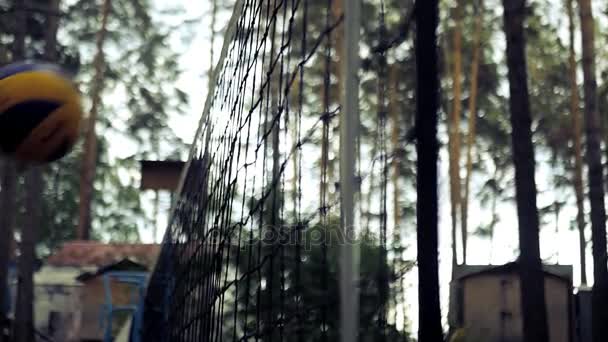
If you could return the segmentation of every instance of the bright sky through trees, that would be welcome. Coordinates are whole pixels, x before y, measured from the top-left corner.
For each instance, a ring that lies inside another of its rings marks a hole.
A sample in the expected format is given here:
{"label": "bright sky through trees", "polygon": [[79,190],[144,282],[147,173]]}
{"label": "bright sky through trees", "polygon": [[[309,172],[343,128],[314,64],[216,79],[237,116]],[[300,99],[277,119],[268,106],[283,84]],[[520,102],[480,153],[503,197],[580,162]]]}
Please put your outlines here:
{"label": "bright sky through trees", "polygon": [[[173,48],[181,53],[180,64],[184,72],[177,85],[191,97],[186,115],[175,115],[169,124],[185,142],[190,143],[197,128],[207,92],[207,82],[206,72],[209,67],[210,11],[210,1],[176,0],[172,5],[160,0],[156,0],[158,11],[180,5],[187,10],[178,16],[162,15],[163,20],[176,25],[180,20],[200,17],[201,21],[195,28],[191,42],[183,39],[188,33],[176,31],[172,40]],[[498,203],[499,222],[496,227],[493,241],[489,242],[487,237],[469,236],[467,256],[469,264],[502,264],[514,260],[518,254],[517,215],[514,201]],[[540,242],[541,256],[544,262],[574,265],[574,285],[577,286],[580,278],[577,231],[570,228],[570,220],[576,216],[576,206],[568,205],[563,208],[557,223],[559,234],[555,234],[556,219],[547,217],[541,224]],[[448,161],[447,146],[440,151],[439,235],[440,257],[440,277],[443,317],[447,315],[449,281],[451,274],[451,254]],[[536,161],[538,196],[538,208],[545,207],[564,196],[575,196],[571,193],[562,193],[554,188],[547,156],[537,151]],[[559,39],[565,42],[568,34],[563,0],[553,0],[546,9],[544,20],[559,27]],[[472,229],[491,220],[491,214],[480,206],[475,194],[480,185],[472,178],[469,225]],[[503,65],[500,88],[504,96],[509,96],[504,59],[504,34],[498,30],[487,44],[494,44],[496,53],[493,59]],[[407,303],[410,307],[408,318],[412,321],[413,331],[417,329],[416,308],[416,272],[412,271],[405,280],[407,284]],[[169,200],[166,196],[162,202],[157,241],[161,239],[167,220],[166,212],[169,206]],[[119,157],[133,153],[119,140],[115,140],[111,147],[111,153]],[[605,30],[607,24],[599,1],[593,1],[598,24]],[[415,259],[415,233],[410,227],[407,254],[411,259]],[[489,0],[485,6],[497,16],[501,15],[502,7],[498,0]],[[606,49],[598,51],[598,70],[604,70],[607,62],[601,58],[606,56]],[[151,229],[139,229],[144,242],[152,242]],[[443,143],[447,143],[447,133],[445,125],[441,124],[439,128],[440,138]],[[145,193],[144,198],[145,209],[151,212],[151,194]],[[588,262],[589,283],[593,282],[592,262]],[[221,48],[222,34],[216,36],[216,52]],[[580,34],[577,34],[576,49],[580,59]],[[219,26],[227,21],[220,19],[230,13],[220,13]],[[508,194],[514,196],[514,188],[508,188]],[[588,260],[591,260],[590,246],[588,246]],[[507,178],[514,178],[512,169]],[[579,85],[582,79],[579,67]],[[414,221],[414,217],[403,220]],[[392,216],[390,207],[387,215]],[[442,13],[443,21],[447,13]],[[129,115],[126,109],[123,115]]]}

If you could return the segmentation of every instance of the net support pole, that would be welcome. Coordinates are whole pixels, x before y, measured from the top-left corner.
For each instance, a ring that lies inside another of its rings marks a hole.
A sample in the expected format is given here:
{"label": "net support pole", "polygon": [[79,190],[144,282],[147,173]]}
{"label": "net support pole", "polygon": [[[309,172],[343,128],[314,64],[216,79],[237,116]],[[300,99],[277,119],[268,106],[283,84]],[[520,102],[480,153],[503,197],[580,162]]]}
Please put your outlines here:
{"label": "net support pole", "polygon": [[342,234],[345,239],[341,244],[339,276],[340,282],[340,341],[345,342],[353,342],[358,340],[359,308],[359,291],[358,284],[359,272],[358,247],[355,237],[355,217],[354,213],[355,193],[358,188],[355,172],[356,145],[359,126],[359,80],[358,76],[359,66],[360,14],[360,0],[344,0],[343,4],[344,12],[344,26],[343,53],[344,59],[341,64],[343,78],[341,94],[340,137],[340,185],[341,219]]}

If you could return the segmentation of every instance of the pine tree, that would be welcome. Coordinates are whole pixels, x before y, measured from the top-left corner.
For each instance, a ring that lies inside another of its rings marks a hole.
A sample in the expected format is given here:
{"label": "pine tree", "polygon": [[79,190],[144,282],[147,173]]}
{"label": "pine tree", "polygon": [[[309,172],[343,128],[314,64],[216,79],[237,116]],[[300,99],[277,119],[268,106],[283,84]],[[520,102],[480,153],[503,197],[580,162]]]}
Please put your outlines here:
{"label": "pine tree", "polygon": [[[18,282],[15,321],[15,341],[22,342],[34,341],[35,320],[34,313],[34,276],[36,260],[37,231],[41,225],[41,209],[43,183],[43,169],[39,166],[32,166],[25,176],[25,187],[26,195],[25,208],[26,212],[25,221],[21,230],[20,253],[18,263]],[[44,38],[44,53],[46,61],[52,62],[56,61],[56,46],[58,26],[58,17],[54,14],[59,12],[60,0],[50,0],[48,5],[44,23],[46,27]],[[24,1],[24,7],[28,3]]]}
{"label": "pine tree", "polygon": [[26,205],[25,208],[26,212],[25,221],[21,231],[21,237],[19,245],[18,273],[17,296],[15,308],[15,341],[20,342],[25,342],[34,341],[34,273],[34,269],[36,262],[36,231],[40,225],[40,206],[42,183],[42,170],[38,167],[34,167],[29,170],[25,176]]}
{"label": "pine tree", "polygon": [[212,3],[210,29],[211,34],[210,39],[210,58],[209,56],[210,61],[209,68],[207,73],[208,81],[208,87],[210,87],[212,82],[214,81],[213,77],[214,65],[214,56],[216,32],[216,22],[218,14],[218,0],[213,0]]}
{"label": "pine tree", "polygon": [[[453,98],[448,127],[449,131],[449,162],[450,184],[451,211],[452,233],[452,237],[455,239],[457,235],[458,223],[458,215],[460,208],[461,195],[460,186],[460,128],[461,106],[461,80],[462,58],[462,18],[463,6],[462,1],[457,0],[454,12],[454,18],[455,26],[453,30],[453,49],[452,56],[453,70],[452,74],[453,94]],[[462,230],[463,263],[466,263],[466,234]],[[453,265],[457,264],[456,248],[453,249],[454,254],[452,257]],[[453,240],[453,247],[457,243]]]}
{"label": "pine tree", "polygon": [[608,341],[608,312],[604,307],[608,300],[608,264],[606,233],[606,218],[604,194],[604,185],[600,146],[601,141],[600,120],[598,109],[597,86],[595,74],[594,20],[590,0],[579,0],[579,9],[582,37],[582,47],[584,86],[584,115],[586,139],[586,157],[588,169],[588,190],[591,210],[592,247],[594,267],[594,283],[592,293],[592,312],[593,342]]}
{"label": "pine tree", "polygon": [[461,205],[461,225],[463,252],[463,263],[466,264],[466,252],[468,229],[468,212],[470,189],[470,181],[472,172],[473,158],[473,147],[475,142],[476,132],[477,104],[478,82],[479,66],[481,58],[481,37],[483,21],[483,13],[484,9],[483,0],[479,0],[475,7],[475,26],[473,35],[473,59],[471,63],[470,82],[470,89],[468,107],[468,131],[466,145],[466,163],[463,195]]}
{"label": "pine tree", "polygon": [[573,183],[575,191],[577,211],[576,219],[579,233],[579,248],[581,272],[581,284],[585,286],[587,282],[586,269],[586,249],[585,226],[585,215],[584,200],[583,177],[582,142],[581,134],[582,129],[581,116],[579,106],[579,90],[576,78],[577,65],[574,44],[574,36],[575,32],[572,0],[566,0],[569,25],[569,74],[571,87],[570,102],[571,100],[570,114],[572,118],[572,129],[574,162]]}
{"label": "pine tree", "polygon": [[527,80],[525,49],[524,24],[525,0],[504,0],[504,26],[507,44],[506,49],[510,95],[509,101],[511,114],[513,157],[515,168],[515,176],[516,198],[519,230],[520,252],[519,260],[520,270],[521,303],[523,323],[523,337],[525,342],[545,342],[549,340],[545,299],[544,278],[540,256],[539,241],[539,222],[536,202],[535,163],[531,132],[531,119]]}
{"label": "pine tree", "polygon": [[[16,197],[17,175],[14,162],[8,159],[3,162],[2,179],[2,186],[0,194],[1,203],[0,212],[0,229],[2,229],[2,234],[0,238],[0,293],[3,302],[6,298],[4,294],[8,292],[8,267],[11,256],[11,248],[14,240],[13,231],[15,223],[17,206]],[[14,1],[13,6],[15,11],[14,22],[14,37],[12,51],[12,60],[19,60],[25,56],[25,42],[27,27],[25,4],[21,1]],[[2,312],[1,322],[3,327],[8,317],[4,316],[5,312]],[[2,308],[6,307],[11,303],[3,303]],[[4,335],[0,333],[0,339],[5,339]]]}
{"label": "pine tree", "polygon": [[437,171],[438,155],[437,127],[438,95],[437,39],[436,34],[439,16],[438,11],[438,0],[428,0],[416,4],[416,65],[417,71],[416,122],[417,172],[417,234],[419,281],[419,302],[418,307],[420,319],[418,337],[418,342],[434,342],[443,340],[439,296],[438,261],[438,175]]}
{"label": "pine tree", "polygon": [[80,186],[80,204],[78,230],[78,237],[81,241],[90,239],[91,223],[91,206],[96,169],[97,153],[97,136],[96,129],[97,117],[101,100],[104,82],[105,61],[104,44],[106,39],[108,18],[111,14],[112,3],[111,0],[104,0],[102,5],[101,24],[96,39],[96,53],[94,62],[95,72],[93,87],[91,94],[91,106],[87,120],[87,126],[84,147]]}
{"label": "pine tree", "polygon": [[393,198],[393,218],[394,228],[396,231],[402,229],[400,228],[401,212],[400,197],[401,192],[399,186],[399,180],[401,176],[401,168],[402,148],[399,141],[400,133],[400,124],[397,100],[397,87],[398,85],[397,76],[398,68],[394,65],[390,65],[388,73],[388,80],[389,104],[388,109],[392,123],[391,141],[392,149],[392,176]]}

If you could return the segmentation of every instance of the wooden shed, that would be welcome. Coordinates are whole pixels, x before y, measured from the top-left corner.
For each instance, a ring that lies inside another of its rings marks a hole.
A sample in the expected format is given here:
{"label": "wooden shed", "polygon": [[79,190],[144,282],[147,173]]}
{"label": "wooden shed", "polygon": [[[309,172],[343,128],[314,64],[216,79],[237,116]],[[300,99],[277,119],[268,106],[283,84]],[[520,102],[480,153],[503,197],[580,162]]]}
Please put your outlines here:
{"label": "wooden shed", "polygon": [[78,274],[83,272],[83,269],[73,268],[60,268],[49,266],[43,266],[34,276],[34,294],[35,326],[38,331],[55,341],[63,341],[68,342],[75,341],[79,341],[78,335],[80,327],[80,319],[77,308],[81,308],[81,292],[82,288],[75,278]]}
{"label": "wooden shed", "polygon": [[[80,332],[80,339],[83,341],[102,341],[104,336],[105,331],[102,322],[104,315],[102,310],[107,303],[106,290],[104,282],[103,275],[110,272],[121,271],[139,271],[146,272],[147,268],[142,265],[126,259],[121,261],[104,267],[93,273],[89,272],[83,273],[76,279],[83,284],[81,299],[82,305]],[[139,289],[131,284],[118,282],[110,282],[111,300],[113,306],[126,306],[133,303],[136,298]],[[116,336],[120,328],[132,313],[126,312],[120,315],[113,315],[112,331],[112,335]]]}
{"label": "wooden shed", "polygon": [[[522,340],[522,324],[519,270],[519,264],[516,262],[498,266],[473,266],[469,265],[457,266],[453,273],[453,279],[450,286],[450,304],[449,321],[451,330],[463,329],[467,341],[490,341],[513,342]],[[561,265],[544,265],[545,289],[550,340],[552,342],[574,342],[572,278],[572,267]]]}
{"label": "wooden shed", "polygon": [[140,188],[143,190],[167,190],[172,192],[177,189],[182,171],[186,162],[173,160],[167,161],[160,161],[144,160],[140,161],[141,173],[141,181]]}
{"label": "wooden shed", "polygon": [[[104,243],[92,241],[72,241],[66,243],[47,259],[45,267],[55,273],[61,272],[72,275],[69,279],[61,280],[64,286],[75,286],[69,299],[73,304],[69,310],[65,310],[56,304],[60,297],[53,295],[53,310],[71,314],[69,318],[74,322],[70,326],[70,332],[75,331],[75,341],[102,341],[104,332],[101,325],[103,305],[107,304],[105,300],[104,274],[117,271],[142,271],[152,269],[161,245],[155,244]],[[131,285],[114,281],[111,285],[112,299],[112,305],[119,306],[131,302],[136,291]],[[36,319],[41,318],[40,325],[50,325],[51,317],[53,321],[57,320],[56,314],[48,314],[42,310],[40,315],[36,314]],[[118,314],[112,324],[115,333],[126,318]],[[39,297],[45,300],[38,306],[45,308],[50,305],[46,299]],[[61,338],[56,341],[73,341]],[[64,315],[60,317],[65,322]],[[39,329],[45,332],[49,329]],[[49,333],[48,336],[57,336]],[[38,295],[36,301],[40,300]]]}

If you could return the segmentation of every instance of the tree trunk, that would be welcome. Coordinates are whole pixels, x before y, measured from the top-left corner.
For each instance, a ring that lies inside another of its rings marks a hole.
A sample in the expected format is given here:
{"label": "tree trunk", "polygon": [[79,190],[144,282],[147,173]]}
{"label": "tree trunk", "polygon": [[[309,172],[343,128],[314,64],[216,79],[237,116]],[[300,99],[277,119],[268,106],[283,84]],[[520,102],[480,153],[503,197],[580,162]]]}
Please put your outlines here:
{"label": "tree trunk", "polygon": [[[13,231],[15,223],[17,174],[13,160],[6,159],[3,164],[2,179],[2,186],[0,194],[0,227],[1,231],[0,242],[0,297],[4,303],[0,307],[2,310],[0,321],[1,327],[3,328],[7,318],[4,309],[8,309],[11,303],[4,300],[10,299],[5,295],[9,292],[8,273],[8,266],[12,256],[11,253],[14,237]],[[25,57],[25,38],[27,30],[26,13],[25,9],[26,1],[14,1],[15,11],[15,27],[12,57],[13,60],[18,60]],[[5,335],[0,330],[0,341],[4,341]]]}
{"label": "tree trunk", "polygon": [[[323,119],[323,123],[321,145],[321,165],[320,200],[320,207],[325,213],[327,202],[332,202],[331,198],[331,194],[328,190],[330,180],[333,179],[333,170],[332,163],[329,159],[329,147],[330,145],[329,138],[331,118],[329,117],[330,105],[332,101],[332,95],[331,91],[332,87],[330,79],[324,80],[324,86],[320,88],[322,92],[321,97],[323,100],[323,108],[327,113]],[[342,77],[339,67],[333,67],[331,56],[331,47],[334,46],[337,63],[337,66],[343,59],[342,41],[343,37],[340,29],[332,33],[332,41],[327,44],[325,66],[327,72],[332,72],[336,77],[336,89],[341,89]],[[338,20],[343,13],[342,0],[336,0],[331,2],[330,15],[332,20]]]}
{"label": "tree trunk", "polygon": [[468,225],[468,210],[470,186],[470,181],[472,170],[472,151],[476,134],[476,109],[478,75],[479,66],[481,58],[481,49],[480,45],[483,20],[483,0],[480,0],[476,9],[475,24],[473,42],[473,59],[471,63],[471,72],[470,76],[471,80],[469,101],[468,106],[468,123],[467,146],[465,179],[464,180],[464,192],[461,204],[461,227],[463,251],[463,264],[467,264],[467,247]]}
{"label": "tree trunk", "polygon": [[567,0],[567,7],[569,23],[569,39],[570,47],[569,64],[570,84],[571,88],[570,101],[571,107],[570,107],[573,125],[572,127],[573,131],[574,159],[575,165],[573,177],[573,182],[576,196],[577,214],[576,220],[579,232],[579,246],[581,273],[581,284],[585,286],[587,282],[586,269],[586,253],[585,220],[584,196],[583,185],[583,167],[582,152],[581,131],[582,129],[581,116],[579,108],[579,92],[576,77],[576,71],[577,67],[574,46],[574,21],[572,0]]}
{"label": "tree trunk", "polygon": [[400,171],[402,154],[402,150],[399,144],[400,124],[397,101],[397,89],[398,83],[397,66],[393,64],[389,69],[389,84],[388,88],[389,96],[388,108],[392,123],[391,141],[392,147],[392,163],[393,207],[393,214],[394,230],[397,231],[399,230],[401,211],[401,207],[399,201],[400,197],[399,180],[401,174]]}
{"label": "tree trunk", "polygon": [[[365,218],[365,222],[362,229],[369,230],[371,225],[373,214],[372,204],[373,200],[373,193],[375,182],[376,182],[375,177],[376,172],[370,172],[369,177],[369,190],[366,195],[365,204],[366,202],[365,209],[366,207]],[[372,149],[370,155],[375,156],[377,152],[377,148],[376,144],[373,144]],[[373,164],[370,165],[373,166]]]}
{"label": "tree trunk", "polygon": [[[442,37],[442,48],[441,48],[443,57],[445,77],[448,79],[452,79],[452,74],[450,54],[449,49],[449,41],[446,33],[440,37]],[[452,266],[457,265],[457,233],[455,224],[456,220],[452,220],[451,239],[451,252]],[[446,98],[444,112],[446,113],[452,113],[450,102]],[[451,157],[452,149],[450,143],[451,135],[450,131],[448,129],[448,147],[449,157],[451,161]],[[450,185],[450,192],[452,192],[452,186],[451,179],[452,173],[452,169],[449,165]],[[453,200],[450,193],[450,204],[452,207]],[[451,212],[451,217],[453,217],[455,213]],[[449,30],[446,26],[445,31]],[[456,268],[452,267],[452,271]]]}
{"label": "tree trunk", "polygon": [[[26,203],[26,212],[25,221],[21,231],[20,255],[18,265],[18,286],[15,317],[15,342],[27,342],[35,340],[34,331],[35,327],[34,294],[34,276],[36,260],[36,232],[40,229],[41,209],[40,204],[42,199],[43,183],[43,169],[39,166],[33,166],[27,173],[25,177]],[[56,53],[57,35],[59,20],[53,13],[58,13],[60,6],[60,0],[49,0],[48,5],[48,12],[46,20],[45,43],[45,56],[47,61],[52,62],[56,61]]]}
{"label": "tree trunk", "polygon": [[208,72],[208,88],[209,90],[213,81],[214,83],[213,71],[214,73],[214,49],[216,30],[215,31],[218,8],[218,3],[217,5],[218,0],[212,0],[211,20],[210,27],[211,31],[210,44],[210,62]]}
{"label": "tree trunk", "polygon": [[523,337],[525,342],[547,342],[549,338],[547,324],[547,319],[545,299],[544,282],[539,246],[539,222],[536,199],[535,170],[534,151],[532,141],[530,108],[528,94],[524,30],[525,0],[503,0],[504,12],[504,25],[506,36],[506,49],[510,95],[509,101],[511,114],[513,157],[515,172],[516,197],[518,217],[520,253],[519,259],[523,326]]}
{"label": "tree trunk", "polygon": [[[329,137],[328,139],[329,131],[329,118],[323,118],[321,145],[321,172],[319,200],[319,207],[322,211],[322,213],[325,213],[325,208],[328,204],[328,197],[327,193],[328,187],[327,171],[328,167],[328,153]],[[328,108],[326,105],[324,108]]]}
{"label": "tree trunk", "polygon": [[[299,162],[300,152],[299,148],[295,148],[293,152],[292,162],[293,176],[291,184],[292,190],[292,197],[291,199],[293,204],[294,220],[299,220],[297,214],[299,211],[299,187]],[[299,144],[299,126],[298,119],[297,115],[293,115],[293,126],[291,127],[292,137],[292,144]]]}
{"label": "tree trunk", "polygon": [[416,59],[416,113],[417,187],[417,255],[419,278],[419,302],[418,306],[419,314],[419,321],[418,342],[437,342],[443,340],[439,294],[438,259],[438,150],[437,129],[439,96],[438,95],[439,85],[437,59],[437,31],[439,12],[437,0],[425,0],[417,3],[416,20],[416,39],[415,43]]}
{"label": "tree trunk", "polygon": [[[453,87],[453,103],[448,126],[449,130],[449,163],[450,185],[451,212],[452,232],[453,237],[457,237],[458,221],[458,214],[460,207],[461,192],[460,187],[460,131],[461,99],[461,71],[462,65],[461,58],[462,32],[461,28],[462,4],[460,0],[457,0],[454,15],[455,26],[453,32],[453,71],[452,75]],[[463,253],[466,247],[465,244],[465,237],[463,233],[462,238],[463,246]],[[452,259],[455,266],[457,261],[457,257],[455,254]]]}
{"label": "tree trunk", "polygon": [[[402,227],[400,226],[401,216],[400,194],[399,179],[401,176],[401,163],[403,152],[399,144],[400,126],[397,95],[398,87],[398,69],[396,64],[392,64],[388,69],[388,110],[392,123],[391,141],[392,147],[392,172],[393,212],[393,230],[392,239],[393,249],[397,247],[396,255],[393,258],[392,267],[393,271],[398,269],[398,261],[402,259],[401,250],[401,231]],[[393,321],[397,323],[399,297],[402,292],[401,279],[399,278],[394,286],[393,303]]]}
{"label": "tree trunk", "polygon": [[15,317],[15,342],[27,342],[34,341],[34,283],[33,276],[36,259],[36,232],[39,228],[40,222],[40,203],[42,187],[42,171],[37,167],[33,167],[26,175],[26,212],[24,225],[21,231],[20,252],[18,263],[18,286]]}
{"label": "tree trunk", "polygon": [[[5,296],[9,290],[8,284],[8,266],[11,259],[11,251],[14,238],[13,230],[15,222],[16,200],[15,202],[16,189],[15,189],[17,181],[15,167],[13,162],[9,160],[3,161],[2,183],[0,214],[0,266],[0,295],[2,299],[2,311],[0,319],[0,326],[4,326],[7,318],[5,309],[8,309],[11,303],[5,300],[10,299]],[[0,331],[0,341],[3,341],[2,333]]]}
{"label": "tree trunk", "polygon": [[55,62],[57,59],[57,36],[59,21],[59,17],[54,13],[59,13],[60,9],[60,0],[48,0],[49,11],[47,17],[47,25],[45,33],[45,48],[44,54],[47,61],[51,62]]}
{"label": "tree trunk", "polygon": [[[330,49],[333,48],[331,53],[335,54],[335,61],[334,63],[330,57],[330,69],[336,80],[335,85],[331,85],[328,93],[330,106],[327,107],[328,111],[331,110],[331,104],[334,103],[339,102],[340,96],[338,89],[343,89],[343,82],[344,76],[342,72],[341,64],[346,60],[344,56],[346,52],[343,47],[344,35],[344,30],[338,29],[332,31],[331,36],[334,40],[330,44]],[[344,14],[344,7],[343,0],[333,0],[331,3],[331,18],[327,25],[331,22],[336,22],[340,21]],[[335,181],[338,177],[336,174],[336,158],[332,159],[328,159],[327,171],[329,183],[325,186],[330,186],[333,180]],[[333,191],[328,191],[327,196],[328,203],[335,203],[337,199],[337,192]],[[339,121],[337,125],[328,128],[333,132],[339,132]],[[331,120],[327,122],[331,124]]]}
{"label": "tree trunk", "polygon": [[491,222],[489,226],[489,240],[490,246],[489,251],[490,249],[489,258],[489,264],[492,264],[493,252],[494,232],[496,224],[498,223],[497,204],[497,198],[498,194],[495,193],[492,198],[491,211],[492,215]]}
{"label": "tree trunk", "polygon": [[591,209],[592,246],[594,266],[594,283],[592,293],[592,310],[593,342],[608,341],[608,311],[604,308],[608,300],[608,280],[606,234],[606,218],[604,198],[603,175],[600,146],[601,137],[598,107],[597,86],[595,77],[594,42],[594,22],[590,0],[579,0],[579,7],[582,36],[582,44],[584,87],[586,150],[586,156],[588,167],[588,177],[589,197]]}
{"label": "tree trunk", "polygon": [[80,194],[79,221],[77,235],[80,240],[88,240],[90,236],[92,216],[92,200],[94,189],[94,181],[96,168],[97,152],[97,137],[95,129],[98,113],[101,102],[101,94],[103,90],[105,63],[105,58],[103,47],[107,31],[107,23],[111,8],[111,0],[104,0],[102,9],[101,26],[97,33],[96,44],[96,54],[94,60],[95,73],[91,93],[91,107],[88,118],[84,146],[82,166],[80,182]]}
{"label": "tree trunk", "polygon": [[[271,232],[271,236],[279,236],[281,233],[281,225],[280,221],[281,205],[280,191],[281,186],[280,159],[280,119],[275,120],[275,116],[278,115],[278,79],[280,75],[276,71],[271,76],[270,86],[270,93],[270,108],[268,108],[270,114],[268,120],[267,125],[273,125],[271,129],[271,145],[272,167],[269,185],[271,191],[269,195],[269,212],[270,212],[267,229]],[[270,308],[267,312],[267,318],[268,322],[273,322],[277,319],[279,310],[275,311],[272,308],[283,304],[279,302],[279,294],[281,290],[279,277],[280,267],[278,262],[273,258],[269,258],[266,263],[267,303],[267,307]],[[280,337],[282,333],[282,328],[270,329],[269,341],[273,340],[274,333],[278,332]],[[269,242],[269,249],[268,253],[272,253],[271,249],[279,245],[282,241],[276,240]],[[275,57],[274,49],[274,41],[270,55],[271,59]]]}
{"label": "tree trunk", "polygon": [[[3,311],[10,306],[10,302],[4,302],[8,299],[5,294],[9,291],[8,282],[8,266],[11,260],[11,254],[12,244],[14,240],[14,236],[13,231],[15,223],[15,219],[16,203],[15,199],[17,178],[14,163],[10,160],[5,160],[3,163],[1,198],[0,215],[0,227],[1,231],[0,244],[0,295],[2,299],[2,315],[0,318],[0,325],[4,326],[7,312]],[[0,342],[3,337],[0,332]]]}

